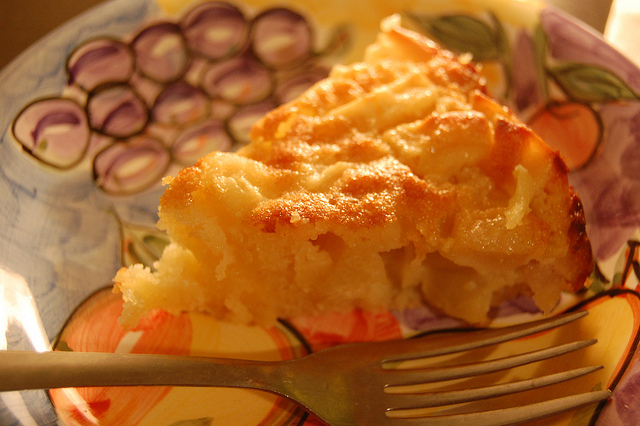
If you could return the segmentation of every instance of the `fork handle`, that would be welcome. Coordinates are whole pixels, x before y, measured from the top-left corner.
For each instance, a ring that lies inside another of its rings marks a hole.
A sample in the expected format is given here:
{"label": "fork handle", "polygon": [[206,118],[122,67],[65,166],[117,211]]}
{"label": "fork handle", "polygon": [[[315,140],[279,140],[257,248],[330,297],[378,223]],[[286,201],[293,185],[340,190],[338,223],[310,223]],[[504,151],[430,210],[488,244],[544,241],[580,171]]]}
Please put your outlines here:
{"label": "fork handle", "polygon": [[63,351],[42,352],[18,351],[0,351],[0,391],[11,391],[33,389],[44,389],[68,387],[107,386],[200,386],[233,387],[259,389],[282,394],[277,388],[279,373],[278,362],[254,361],[220,358],[163,355],[77,352]]}

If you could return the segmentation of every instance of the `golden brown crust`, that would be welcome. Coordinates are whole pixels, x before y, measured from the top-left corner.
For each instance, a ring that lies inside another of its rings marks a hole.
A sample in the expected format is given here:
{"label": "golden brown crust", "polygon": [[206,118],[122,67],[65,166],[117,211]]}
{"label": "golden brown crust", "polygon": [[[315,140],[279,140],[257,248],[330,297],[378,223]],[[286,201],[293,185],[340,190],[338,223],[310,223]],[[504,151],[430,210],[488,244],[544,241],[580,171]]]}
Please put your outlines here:
{"label": "golden brown crust", "polygon": [[584,288],[586,282],[592,273],[594,265],[594,260],[589,239],[586,230],[586,221],[582,202],[577,194],[574,191],[571,197],[571,204],[570,213],[572,220],[568,232],[570,244],[569,255],[574,266],[576,273],[571,290],[578,291]]}
{"label": "golden brown crust", "polygon": [[[173,243],[158,264],[158,273],[124,270],[115,278],[126,299],[125,315],[154,308],[204,310],[234,321],[270,323],[278,316],[314,315],[334,310],[395,308],[400,309],[426,303],[446,313],[476,323],[485,322],[493,307],[515,294],[530,294],[543,311],[552,309],[562,290],[579,290],[591,270],[592,258],[580,201],[568,184],[566,167],[560,158],[510,112],[486,96],[482,78],[472,64],[465,63],[422,36],[397,26],[388,26],[360,63],[334,68],[329,78],[319,83],[296,100],[271,112],[253,127],[251,143],[236,154],[214,152],[172,178],[160,204],[160,226],[168,231]],[[180,302],[157,307],[149,292],[180,292]],[[176,276],[183,264],[190,264],[189,278]]]}

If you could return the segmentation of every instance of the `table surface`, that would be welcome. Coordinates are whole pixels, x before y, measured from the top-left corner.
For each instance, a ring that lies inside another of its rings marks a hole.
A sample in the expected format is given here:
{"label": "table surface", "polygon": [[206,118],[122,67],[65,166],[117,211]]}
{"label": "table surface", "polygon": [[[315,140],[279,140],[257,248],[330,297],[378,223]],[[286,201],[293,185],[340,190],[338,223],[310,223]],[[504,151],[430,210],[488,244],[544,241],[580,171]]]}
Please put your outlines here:
{"label": "table surface", "polygon": [[[100,3],[105,0],[0,0],[0,69],[16,57],[24,50],[52,30],[84,11]],[[605,25],[611,0],[547,0],[547,2],[578,16],[585,22],[600,31],[604,30]]]}
{"label": "table surface", "polygon": [[24,50],[51,31],[80,13],[104,1],[105,0],[0,0],[0,69],[16,57]]}

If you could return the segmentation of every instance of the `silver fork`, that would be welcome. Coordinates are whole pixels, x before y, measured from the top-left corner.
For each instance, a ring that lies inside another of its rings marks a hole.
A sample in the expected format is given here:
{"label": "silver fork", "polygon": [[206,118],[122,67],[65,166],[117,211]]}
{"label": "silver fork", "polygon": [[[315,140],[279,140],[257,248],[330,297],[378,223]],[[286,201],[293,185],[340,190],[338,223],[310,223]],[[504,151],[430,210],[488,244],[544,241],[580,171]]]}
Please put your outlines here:
{"label": "silver fork", "polygon": [[452,425],[459,424],[488,425],[509,424],[535,420],[602,401],[610,396],[610,390],[595,391],[518,407],[479,412],[434,416],[404,418],[407,409],[450,405],[507,395],[576,378],[598,370],[601,366],[581,368],[526,380],[471,389],[421,394],[406,393],[401,385],[413,385],[482,375],[558,356],[594,344],[595,340],[578,341],[536,351],[479,363],[430,369],[412,368],[397,368],[400,362],[463,352],[517,339],[564,325],[587,314],[581,311],[506,328],[488,329],[461,334],[437,333],[414,339],[385,342],[348,344],[331,348],[298,359],[274,362],[202,357],[109,353],[0,351],[0,391],[95,386],[205,386],[251,388],[272,392],[295,401],[331,425],[408,425],[415,423],[426,425]]}

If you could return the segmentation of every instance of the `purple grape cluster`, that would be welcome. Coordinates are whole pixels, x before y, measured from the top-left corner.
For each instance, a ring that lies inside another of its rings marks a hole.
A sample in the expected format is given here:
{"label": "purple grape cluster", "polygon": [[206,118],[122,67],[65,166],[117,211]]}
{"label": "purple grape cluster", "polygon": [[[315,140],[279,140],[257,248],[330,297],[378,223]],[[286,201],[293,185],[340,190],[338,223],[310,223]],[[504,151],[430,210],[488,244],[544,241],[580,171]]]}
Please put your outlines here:
{"label": "purple grape cluster", "polygon": [[196,5],[176,22],[165,20],[148,23],[128,40],[105,37],[88,40],[71,52],[66,63],[68,82],[66,92],[76,94],[36,100],[24,108],[13,122],[12,130],[15,138],[29,154],[41,162],[58,169],[71,169],[87,158],[93,159],[93,176],[97,186],[109,194],[124,195],[137,193],[158,182],[172,163],[182,167],[190,165],[207,152],[218,150],[233,150],[247,142],[250,129],[257,119],[273,108],[294,98],[328,73],[327,56],[346,44],[348,36],[343,29],[338,30],[323,50],[314,50],[315,33],[305,16],[287,8],[270,8],[250,18],[238,7],[227,2],[211,1]]}

